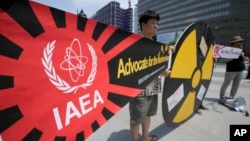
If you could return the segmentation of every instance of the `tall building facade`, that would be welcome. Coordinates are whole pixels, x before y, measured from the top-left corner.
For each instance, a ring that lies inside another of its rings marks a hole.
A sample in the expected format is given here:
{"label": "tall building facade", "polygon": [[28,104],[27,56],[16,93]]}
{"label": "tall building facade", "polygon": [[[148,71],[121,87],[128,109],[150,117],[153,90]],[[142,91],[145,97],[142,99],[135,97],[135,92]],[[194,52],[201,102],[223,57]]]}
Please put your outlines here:
{"label": "tall building facade", "polygon": [[[197,21],[201,21],[205,22],[210,25],[210,27],[212,30],[215,42],[222,45],[230,46],[229,41],[233,35],[240,35],[245,38],[245,42],[243,42],[243,46],[250,56],[250,0],[188,0],[185,1],[181,0],[138,0],[137,9],[138,7],[138,15],[141,15],[144,11],[149,9],[157,11],[160,15],[161,19],[159,23],[159,28],[158,35],[170,33],[174,33],[182,31],[190,24]],[[137,27],[137,32],[139,31],[139,27]]]}
{"label": "tall building facade", "polygon": [[128,3],[129,7],[126,9],[121,8],[119,3],[115,1],[111,1],[111,2],[104,6],[104,7],[97,11],[95,15],[91,17],[91,18],[96,20],[105,24],[112,25],[117,27],[120,29],[131,32],[133,31],[133,10],[131,7],[130,2],[129,0]]}
{"label": "tall building facade", "polygon": [[137,26],[139,23],[138,19],[139,21],[138,12],[137,4],[136,3],[133,14],[134,15],[133,18],[134,16],[133,20],[134,18],[133,23],[133,31],[134,33],[138,33],[137,28],[139,26]]}

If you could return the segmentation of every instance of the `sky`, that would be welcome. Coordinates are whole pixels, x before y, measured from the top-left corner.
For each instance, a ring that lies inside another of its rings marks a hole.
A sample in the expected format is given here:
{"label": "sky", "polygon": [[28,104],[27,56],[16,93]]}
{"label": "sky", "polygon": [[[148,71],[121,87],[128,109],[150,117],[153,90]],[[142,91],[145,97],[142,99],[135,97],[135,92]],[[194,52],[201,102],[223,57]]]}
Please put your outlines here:
{"label": "sky", "polygon": [[[93,16],[96,12],[107,4],[112,1],[116,1],[120,3],[120,7],[124,9],[127,9],[128,7],[128,0],[31,0],[42,4],[43,4],[59,9],[75,14],[81,10],[82,9],[87,16],[88,17],[89,17]],[[138,0],[131,0],[129,1],[131,1],[131,6],[133,9],[138,2]]]}

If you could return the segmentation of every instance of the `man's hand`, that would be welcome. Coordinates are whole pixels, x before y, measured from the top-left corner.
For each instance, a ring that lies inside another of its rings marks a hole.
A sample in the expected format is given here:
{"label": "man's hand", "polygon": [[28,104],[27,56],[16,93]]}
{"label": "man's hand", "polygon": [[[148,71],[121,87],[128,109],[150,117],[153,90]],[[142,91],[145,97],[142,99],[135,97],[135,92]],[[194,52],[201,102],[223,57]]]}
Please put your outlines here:
{"label": "man's hand", "polygon": [[243,52],[239,55],[241,55],[244,61],[249,61],[249,57],[245,56],[245,53]]}
{"label": "man's hand", "polygon": [[161,77],[162,76],[168,77],[171,72],[171,70],[170,69],[166,69],[165,71],[161,73]]}
{"label": "man's hand", "polygon": [[176,46],[174,45],[170,45],[172,46],[169,46],[171,51],[174,52],[175,52],[176,48]]}

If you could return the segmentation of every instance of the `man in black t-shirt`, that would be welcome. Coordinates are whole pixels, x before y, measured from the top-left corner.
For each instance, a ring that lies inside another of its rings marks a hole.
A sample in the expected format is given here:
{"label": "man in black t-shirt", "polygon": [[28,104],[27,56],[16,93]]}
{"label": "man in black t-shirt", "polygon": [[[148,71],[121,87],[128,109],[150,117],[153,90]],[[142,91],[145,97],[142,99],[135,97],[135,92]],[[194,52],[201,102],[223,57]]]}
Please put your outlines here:
{"label": "man in black t-shirt", "polygon": [[[245,61],[249,61],[249,59],[246,55],[244,51],[242,51],[240,55],[237,59],[226,58],[226,70],[223,84],[222,85],[220,91],[220,101],[218,102],[222,102],[222,98],[225,96],[226,90],[229,85],[231,82],[232,80],[232,85],[230,93],[230,98],[234,98],[237,92],[240,82],[242,78],[243,71],[245,68],[244,60]],[[234,36],[230,41],[231,46],[237,48],[241,48],[241,45],[244,40],[241,36]]]}

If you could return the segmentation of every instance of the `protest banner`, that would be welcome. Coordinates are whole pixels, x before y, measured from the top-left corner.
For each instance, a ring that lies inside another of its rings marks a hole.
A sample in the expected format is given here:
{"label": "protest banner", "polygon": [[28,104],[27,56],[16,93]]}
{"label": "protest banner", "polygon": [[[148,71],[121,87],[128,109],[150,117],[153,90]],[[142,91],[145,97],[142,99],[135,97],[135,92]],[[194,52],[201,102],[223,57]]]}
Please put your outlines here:
{"label": "protest banner", "polygon": [[145,87],[150,82],[168,67],[169,47],[161,43],[141,37],[142,36],[121,30],[113,26],[105,24],[47,6],[30,1],[22,0],[0,1],[0,63],[0,140],[4,141],[25,140],[40,140],[44,141],[57,140],[85,140],[113,116]]}
{"label": "protest banner", "polygon": [[216,58],[230,58],[234,59],[238,58],[240,54],[242,51],[242,49],[241,48],[237,48],[225,46],[223,45],[215,44],[213,48],[214,48],[213,51],[213,57]]}

